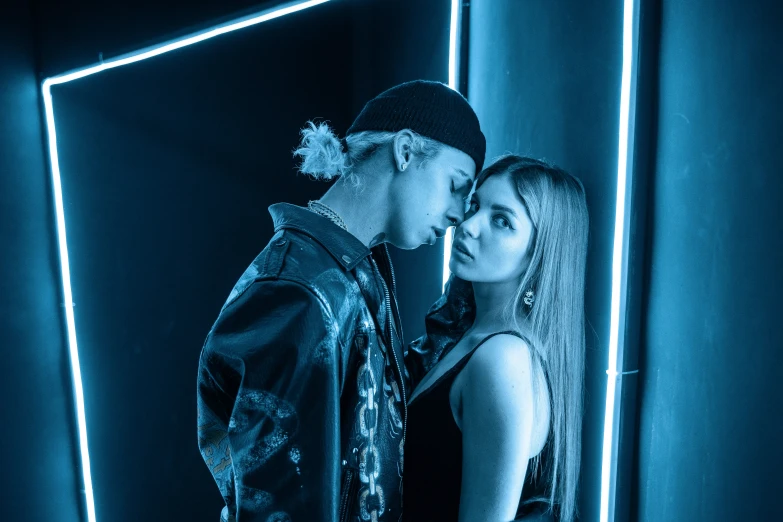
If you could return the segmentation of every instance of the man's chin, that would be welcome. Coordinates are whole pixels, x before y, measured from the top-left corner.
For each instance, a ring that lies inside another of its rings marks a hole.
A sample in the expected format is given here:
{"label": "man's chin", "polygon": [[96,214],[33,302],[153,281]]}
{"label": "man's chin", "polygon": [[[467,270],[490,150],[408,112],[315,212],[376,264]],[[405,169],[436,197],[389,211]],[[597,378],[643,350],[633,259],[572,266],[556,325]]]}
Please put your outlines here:
{"label": "man's chin", "polygon": [[396,248],[400,250],[410,251],[418,248],[423,245],[420,243],[414,243],[409,241],[406,239],[402,241],[387,241],[387,244]]}
{"label": "man's chin", "polygon": [[404,237],[398,238],[395,240],[389,240],[388,243],[392,246],[401,250],[415,250],[423,246],[425,247],[435,245],[438,239],[433,236],[428,236],[425,234],[420,234],[415,237],[411,234]]}

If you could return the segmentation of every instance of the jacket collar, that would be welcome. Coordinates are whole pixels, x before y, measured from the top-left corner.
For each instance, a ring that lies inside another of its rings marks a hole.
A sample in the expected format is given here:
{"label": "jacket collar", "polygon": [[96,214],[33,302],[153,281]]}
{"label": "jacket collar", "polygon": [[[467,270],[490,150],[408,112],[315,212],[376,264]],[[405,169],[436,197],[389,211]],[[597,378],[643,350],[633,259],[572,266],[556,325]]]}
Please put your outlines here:
{"label": "jacket collar", "polygon": [[459,338],[468,330],[475,320],[476,308],[474,292],[471,283],[451,274],[442,295],[433,305],[425,317],[425,324],[428,335],[432,337],[439,336]]}
{"label": "jacket collar", "polygon": [[273,219],[275,232],[284,229],[293,229],[305,234],[312,238],[324,247],[337,262],[347,270],[353,270],[360,261],[370,255],[371,251],[357,238],[328,219],[305,208],[287,203],[272,204],[268,209]]}

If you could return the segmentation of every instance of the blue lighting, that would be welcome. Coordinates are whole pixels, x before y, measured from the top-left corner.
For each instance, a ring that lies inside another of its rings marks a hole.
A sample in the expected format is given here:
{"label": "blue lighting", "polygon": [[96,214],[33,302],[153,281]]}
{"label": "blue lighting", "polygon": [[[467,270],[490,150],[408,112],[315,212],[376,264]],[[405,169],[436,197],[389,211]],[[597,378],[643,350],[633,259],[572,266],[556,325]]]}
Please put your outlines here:
{"label": "blue lighting", "polygon": [[[457,65],[459,44],[458,43],[458,23],[460,16],[460,0],[452,0],[451,5],[450,32],[449,59],[449,87],[458,91],[457,78]],[[454,227],[450,227],[444,237],[444,245],[443,276],[442,280],[443,292],[450,275],[449,267],[451,248],[453,240]]]}
{"label": "blue lighting", "polygon": [[458,40],[459,35],[458,26],[460,15],[460,0],[452,0],[451,5],[450,28],[449,53],[449,78],[448,83],[451,88],[456,90],[458,88],[457,83],[457,66],[458,56],[457,54],[459,45]]}
{"label": "blue lighting", "polygon": [[630,200],[626,200],[631,177],[628,158],[632,151],[632,117],[633,95],[632,85],[635,81],[635,67],[634,56],[638,34],[637,15],[638,0],[624,0],[622,65],[616,207],[612,273],[611,310],[606,402],[603,447],[600,516],[600,522],[613,522],[615,518],[615,495],[616,491],[619,418],[615,396],[622,390],[621,372],[617,370],[622,367],[622,352],[619,348],[624,344],[625,314],[625,298],[627,289],[628,235],[628,221],[630,217]]}
{"label": "blue lighting", "polygon": [[87,516],[89,522],[96,522],[96,517],[88,445],[84,397],[78,351],[65,224],[60,171],[51,87],[82,78],[110,69],[137,62],[219,36],[328,2],[330,0],[313,0],[309,1],[288,2],[259,12],[173,41],[147,48],[87,67],[49,78],[42,82],[42,94],[44,103],[48,138],[48,146],[55,204],[59,252],[68,337],[68,343],[77,415],[80,450]]}
{"label": "blue lighting", "polygon": [[75,329],[73,303],[70,279],[69,261],[67,247],[61,186],[57,152],[56,136],[54,130],[54,119],[51,100],[50,85],[47,80],[43,84],[43,93],[47,126],[49,133],[49,150],[52,174],[55,204],[64,301],[65,306],[70,360],[72,372],[75,399],[77,410],[77,420],[79,435],[79,442],[88,517],[89,522],[95,522],[95,513],[87,439],[84,400]]}
{"label": "blue lighting", "polygon": [[304,2],[288,2],[284,8],[280,6],[217,26],[211,29],[204,31],[163,44],[140,50],[108,61],[104,61],[96,65],[57,76],[46,80],[51,85],[65,83],[110,69],[140,61],[197,43],[224,34],[248,27],[321,4],[328,2],[330,0],[313,0]]}

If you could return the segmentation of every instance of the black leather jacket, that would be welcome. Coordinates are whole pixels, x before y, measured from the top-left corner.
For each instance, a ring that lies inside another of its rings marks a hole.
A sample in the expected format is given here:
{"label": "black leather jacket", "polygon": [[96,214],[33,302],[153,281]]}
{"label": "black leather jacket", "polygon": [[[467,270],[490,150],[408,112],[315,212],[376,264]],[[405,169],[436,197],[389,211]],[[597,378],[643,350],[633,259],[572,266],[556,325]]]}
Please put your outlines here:
{"label": "black leather jacket", "polygon": [[295,205],[277,204],[270,207],[276,234],[237,282],[206,340],[200,358],[198,381],[198,438],[200,451],[217,484],[226,504],[220,519],[239,522],[316,521],[397,521],[400,516],[407,389],[403,358],[403,342],[394,294],[395,286],[389,254],[384,245],[368,250],[359,240],[325,218]]}

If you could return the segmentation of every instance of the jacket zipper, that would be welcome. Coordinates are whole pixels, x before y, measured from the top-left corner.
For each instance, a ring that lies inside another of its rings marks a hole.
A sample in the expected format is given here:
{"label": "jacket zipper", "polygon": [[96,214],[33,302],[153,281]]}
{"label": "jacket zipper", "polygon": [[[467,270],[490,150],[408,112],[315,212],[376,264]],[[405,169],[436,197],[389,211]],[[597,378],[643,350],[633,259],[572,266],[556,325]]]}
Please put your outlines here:
{"label": "jacket zipper", "polygon": [[[391,275],[392,281],[392,292],[396,297],[396,281],[395,274],[388,250],[388,248],[384,243],[384,247],[386,251],[386,255],[389,260],[389,267]],[[401,344],[404,343],[404,332],[400,321],[399,327],[400,331],[399,332],[398,339],[400,340]],[[403,349],[404,352],[404,346]]]}
{"label": "jacket zipper", "polygon": [[339,522],[347,522],[347,517],[348,515],[350,502],[353,495],[353,487],[355,479],[354,476],[355,471],[347,467],[345,470],[345,477],[343,481],[343,489],[340,502]]}
{"label": "jacket zipper", "polygon": [[401,378],[400,387],[402,393],[404,409],[403,436],[402,442],[404,447],[406,437],[407,425],[407,399],[405,389],[404,376],[404,372],[399,362],[396,352],[393,347],[393,341],[394,330],[392,326],[392,314],[389,291],[388,287],[374,259],[371,257],[373,263],[380,276],[383,285],[385,296],[385,301],[389,327],[389,338],[391,345],[389,348],[393,355],[399,373]]}

